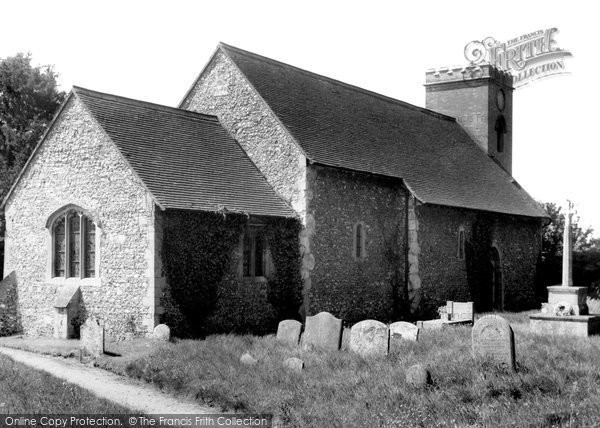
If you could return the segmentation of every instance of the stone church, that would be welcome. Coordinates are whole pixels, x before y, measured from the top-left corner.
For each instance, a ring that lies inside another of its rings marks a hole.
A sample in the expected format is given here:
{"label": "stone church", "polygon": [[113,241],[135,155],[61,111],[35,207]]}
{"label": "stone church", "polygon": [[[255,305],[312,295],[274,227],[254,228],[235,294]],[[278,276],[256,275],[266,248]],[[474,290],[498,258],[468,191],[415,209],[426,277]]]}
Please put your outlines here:
{"label": "stone church", "polygon": [[370,317],[384,322],[429,316],[446,300],[474,301],[477,311],[527,308],[534,302],[536,269],[541,249],[541,232],[548,216],[512,177],[512,77],[490,66],[433,70],[426,72],[426,108],[422,108],[220,43],[177,109],[74,87],[3,203],[6,219],[5,278],[0,285],[0,332],[76,337],[78,325],[90,316],[102,320],[108,336],[117,339],[147,334],[160,322],[168,323],[179,336],[196,336],[219,332],[271,332],[279,320],[328,311],[350,323]]}

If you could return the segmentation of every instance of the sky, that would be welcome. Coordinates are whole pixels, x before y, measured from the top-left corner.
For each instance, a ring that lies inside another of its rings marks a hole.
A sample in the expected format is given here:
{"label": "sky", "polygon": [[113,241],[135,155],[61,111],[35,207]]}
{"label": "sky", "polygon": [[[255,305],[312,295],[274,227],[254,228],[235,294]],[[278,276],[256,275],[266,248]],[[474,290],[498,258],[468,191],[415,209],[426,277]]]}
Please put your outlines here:
{"label": "sky", "polygon": [[467,64],[463,49],[468,42],[489,37],[504,41],[538,30],[557,27],[556,44],[574,55],[565,61],[567,74],[540,80],[515,90],[513,102],[513,176],[536,200],[556,202],[564,206],[567,198],[575,202],[581,225],[593,227],[600,238],[599,153],[597,106],[600,90],[595,73],[600,70],[597,49],[593,3],[556,1],[530,2],[516,1],[488,2],[434,1],[420,2],[362,1],[210,1],[60,1],[0,0],[0,58],[30,51],[34,64],[54,64],[62,89],[68,90],[74,85],[176,107],[214,51],[219,41],[420,106],[425,104],[424,80],[426,69]]}

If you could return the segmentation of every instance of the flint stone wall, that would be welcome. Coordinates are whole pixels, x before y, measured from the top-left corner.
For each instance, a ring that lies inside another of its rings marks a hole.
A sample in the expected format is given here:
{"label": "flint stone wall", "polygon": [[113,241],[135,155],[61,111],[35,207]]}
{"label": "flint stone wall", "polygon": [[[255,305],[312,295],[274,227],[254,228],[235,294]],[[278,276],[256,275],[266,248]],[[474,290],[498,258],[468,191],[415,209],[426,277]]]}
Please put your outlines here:
{"label": "flint stone wall", "polygon": [[302,218],[305,212],[305,200],[304,196],[306,175],[306,160],[302,152],[268,107],[229,58],[219,49],[182,104],[181,108],[206,114],[217,115],[224,126],[240,144],[278,194],[290,204]]}
{"label": "flint stone wall", "polygon": [[[82,320],[91,315],[105,321],[107,337],[122,338],[149,333],[154,325],[154,225],[155,205],[142,184],[133,173],[117,149],[78,100],[72,97],[20,181],[6,206],[6,247],[5,272],[17,271],[19,304],[18,318],[25,334],[49,336],[53,334],[54,301],[58,286],[75,283],[81,285]],[[69,203],[87,210],[98,224],[96,238],[99,242],[100,271],[93,280],[58,279],[50,277],[51,235],[46,226],[49,216]]]}
{"label": "flint stone wall", "polygon": [[[310,314],[327,310],[351,325],[369,317],[387,321],[395,318],[404,285],[404,263],[406,194],[399,182],[377,178],[371,175],[341,171],[336,169],[311,165],[309,172],[309,217],[314,218],[314,234],[310,236],[309,246],[314,257],[314,268],[310,275]],[[364,249],[367,253],[363,261],[354,258],[355,226],[359,221],[363,225],[366,235]]]}
{"label": "flint stone wall", "polygon": [[[539,220],[442,206],[421,205],[416,207],[416,217],[418,221],[418,242],[420,250],[418,257],[418,270],[422,293],[419,313],[437,317],[437,307],[445,305],[447,300],[460,301],[474,301],[476,312],[490,310],[492,291],[489,285],[490,251],[491,246],[498,248],[502,267],[502,282],[504,289],[504,310],[521,310],[533,307],[535,303],[536,271],[538,259],[541,253],[541,226]],[[465,230],[465,260],[458,259],[458,232],[461,225]]]}

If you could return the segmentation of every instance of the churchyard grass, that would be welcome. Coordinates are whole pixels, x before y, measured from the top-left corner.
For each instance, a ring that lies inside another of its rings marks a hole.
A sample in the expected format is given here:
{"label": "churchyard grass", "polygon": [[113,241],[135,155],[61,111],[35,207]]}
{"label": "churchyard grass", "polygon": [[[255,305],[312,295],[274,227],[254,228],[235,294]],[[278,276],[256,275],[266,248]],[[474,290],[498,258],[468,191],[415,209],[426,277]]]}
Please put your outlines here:
{"label": "churchyard grass", "polygon": [[[540,337],[529,332],[527,313],[516,314],[502,314],[512,325],[515,333],[517,373],[489,363],[476,363],[471,357],[471,327],[457,326],[435,331],[424,331],[417,342],[402,342],[397,352],[386,357],[364,358],[344,350],[337,352],[312,352],[289,348],[278,343],[273,336],[260,337],[227,335],[212,336],[202,341],[184,340],[158,345],[153,353],[114,367],[115,371],[153,383],[158,388],[227,410],[273,414],[287,426],[457,426],[592,425],[600,421],[600,338]],[[415,388],[405,383],[405,369],[419,362],[431,371],[433,384],[424,388]],[[289,357],[298,357],[305,361],[305,369],[299,374],[284,370],[283,361]],[[255,366],[245,366],[238,360],[246,351],[259,361]],[[101,365],[111,369],[110,358],[104,358]]]}
{"label": "churchyard grass", "polygon": [[128,409],[106,401],[79,387],[65,382],[46,373],[35,370],[14,361],[5,355],[0,355],[0,413],[17,414],[71,414],[75,413],[82,414],[122,414],[130,412]]}

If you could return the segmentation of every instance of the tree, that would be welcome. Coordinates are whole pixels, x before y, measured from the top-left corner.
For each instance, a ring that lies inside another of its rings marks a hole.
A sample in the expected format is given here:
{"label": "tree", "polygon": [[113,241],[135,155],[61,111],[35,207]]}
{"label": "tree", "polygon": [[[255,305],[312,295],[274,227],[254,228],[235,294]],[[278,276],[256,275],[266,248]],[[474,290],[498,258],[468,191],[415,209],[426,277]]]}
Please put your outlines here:
{"label": "tree", "polygon": [[[565,214],[562,213],[563,209],[555,203],[549,202],[541,203],[542,207],[550,215],[550,223],[543,229],[542,246],[542,259],[547,260],[551,258],[562,256],[563,237],[565,221]],[[598,240],[592,238],[593,230],[592,228],[583,229],[577,224],[580,218],[573,216],[572,228],[573,250],[577,252],[583,252],[589,250],[598,244]]]}
{"label": "tree", "polygon": [[42,135],[57,109],[65,98],[65,93],[57,89],[57,75],[49,65],[32,67],[31,62],[31,54],[20,54],[0,60],[0,200],[3,199]]}
{"label": "tree", "polygon": [[[0,201],[3,200],[52,118],[57,109],[65,98],[65,93],[57,89],[57,75],[49,65],[32,67],[31,62],[31,54],[20,54],[0,60]],[[4,250],[3,246],[4,226],[4,219],[0,212],[0,279],[4,276],[2,271]]]}

